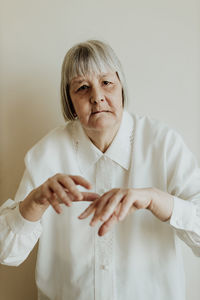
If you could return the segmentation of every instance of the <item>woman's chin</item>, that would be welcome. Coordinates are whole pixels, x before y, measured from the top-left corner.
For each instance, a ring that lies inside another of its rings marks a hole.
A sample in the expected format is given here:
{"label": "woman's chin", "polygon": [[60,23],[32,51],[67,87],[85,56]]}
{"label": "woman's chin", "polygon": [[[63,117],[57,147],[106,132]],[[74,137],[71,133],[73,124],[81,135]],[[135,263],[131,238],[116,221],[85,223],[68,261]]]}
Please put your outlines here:
{"label": "woman's chin", "polygon": [[113,127],[115,127],[118,122],[117,121],[114,117],[110,117],[110,116],[108,117],[99,117],[91,122],[91,128],[92,126],[95,131],[95,129],[100,131],[101,130],[106,130],[113,129]]}

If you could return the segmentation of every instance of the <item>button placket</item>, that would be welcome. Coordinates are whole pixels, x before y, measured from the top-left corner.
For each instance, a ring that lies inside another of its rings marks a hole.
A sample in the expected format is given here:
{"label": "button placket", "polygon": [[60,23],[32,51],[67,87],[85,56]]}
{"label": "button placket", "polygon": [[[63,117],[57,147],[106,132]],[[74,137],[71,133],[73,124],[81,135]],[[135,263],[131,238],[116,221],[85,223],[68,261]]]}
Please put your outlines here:
{"label": "button placket", "polygon": [[[113,231],[108,232],[105,236],[98,236],[98,232],[99,228],[102,224],[102,221],[100,225],[95,228],[95,299],[98,300],[109,299],[113,299]],[[110,178],[111,172],[109,169],[109,165],[107,160],[103,156],[98,163],[97,167],[96,180],[96,191],[101,195],[108,191],[111,187]]]}

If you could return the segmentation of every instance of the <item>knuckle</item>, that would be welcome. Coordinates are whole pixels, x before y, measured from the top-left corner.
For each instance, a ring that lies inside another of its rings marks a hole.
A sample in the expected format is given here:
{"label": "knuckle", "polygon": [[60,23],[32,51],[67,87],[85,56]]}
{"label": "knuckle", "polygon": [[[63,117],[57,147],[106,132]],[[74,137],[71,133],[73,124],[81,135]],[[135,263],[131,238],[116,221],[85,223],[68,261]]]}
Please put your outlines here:
{"label": "knuckle", "polygon": [[68,187],[72,184],[73,184],[73,180],[67,175],[64,175],[64,177],[62,179],[63,184]]}
{"label": "knuckle", "polygon": [[71,191],[74,192],[76,192],[74,191],[78,192],[77,188],[75,187],[77,186],[71,185],[67,188]]}
{"label": "knuckle", "polygon": [[57,173],[52,177],[57,177],[55,178],[62,176],[62,174],[61,173]]}
{"label": "knuckle", "polygon": [[116,189],[115,193],[115,197],[117,197],[124,194],[125,189],[121,188],[117,189]]}
{"label": "knuckle", "polygon": [[40,191],[41,189],[41,194],[44,195],[46,194],[46,184],[44,184],[42,185]]}
{"label": "knuckle", "polygon": [[[71,179],[69,175],[65,174],[63,174],[62,177],[64,181],[69,181],[67,180]],[[60,175],[61,177],[61,174]]]}
{"label": "knuckle", "polygon": [[47,188],[46,186],[42,186],[41,189],[41,194],[40,192],[41,198],[47,198],[47,200],[50,196],[50,193]]}
{"label": "knuckle", "polygon": [[54,192],[58,195],[61,196],[63,192],[60,188],[59,186],[55,186],[54,188]]}
{"label": "knuckle", "polygon": [[40,201],[41,203],[45,203],[47,200],[47,198],[43,196],[44,197],[41,197]]}
{"label": "knuckle", "polygon": [[59,197],[63,199],[63,197],[64,199],[66,195],[65,195],[64,191],[58,189],[57,192],[58,195],[59,193]]}
{"label": "knuckle", "polygon": [[53,177],[49,177],[51,178],[48,178],[46,182],[47,182],[47,185],[51,185],[54,181]]}

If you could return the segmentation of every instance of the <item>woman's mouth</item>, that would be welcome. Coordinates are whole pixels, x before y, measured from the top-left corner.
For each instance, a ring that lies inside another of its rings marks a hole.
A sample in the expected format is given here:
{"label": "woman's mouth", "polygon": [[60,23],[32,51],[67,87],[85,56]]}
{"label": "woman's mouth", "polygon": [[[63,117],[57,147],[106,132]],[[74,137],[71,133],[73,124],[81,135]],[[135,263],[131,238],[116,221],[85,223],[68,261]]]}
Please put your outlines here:
{"label": "woman's mouth", "polygon": [[98,110],[100,111],[95,111],[91,113],[94,114],[98,114],[108,112],[110,111],[104,110]]}

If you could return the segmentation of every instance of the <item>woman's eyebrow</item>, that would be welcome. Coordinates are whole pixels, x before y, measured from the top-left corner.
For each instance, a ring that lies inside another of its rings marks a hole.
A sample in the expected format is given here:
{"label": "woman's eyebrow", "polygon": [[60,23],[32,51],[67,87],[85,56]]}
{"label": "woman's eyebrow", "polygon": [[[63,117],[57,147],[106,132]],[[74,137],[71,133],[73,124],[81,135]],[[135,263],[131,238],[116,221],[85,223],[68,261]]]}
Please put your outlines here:
{"label": "woman's eyebrow", "polygon": [[[74,78],[73,80],[72,78],[71,85],[80,84],[84,81],[87,81],[87,78]],[[101,79],[111,75],[110,73],[102,73],[101,75],[100,73],[98,77]]]}
{"label": "woman's eyebrow", "polygon": [[86,80],[84,79],[73,79],[71,82],[71,86],[75,85],[76,84],[80,84],[84,81]]}

